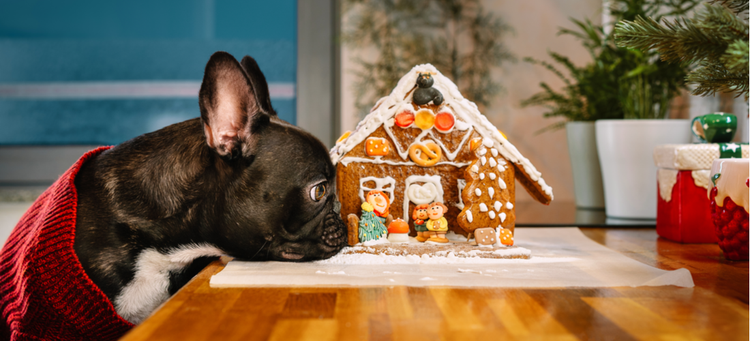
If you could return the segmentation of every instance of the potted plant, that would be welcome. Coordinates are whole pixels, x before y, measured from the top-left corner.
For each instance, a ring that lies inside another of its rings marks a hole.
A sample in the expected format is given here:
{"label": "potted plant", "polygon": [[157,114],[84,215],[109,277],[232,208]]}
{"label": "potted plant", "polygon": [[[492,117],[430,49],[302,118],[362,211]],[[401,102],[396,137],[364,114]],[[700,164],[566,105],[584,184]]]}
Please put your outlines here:
{"label": "potted plant", "polygon": [[544,90],[521,102],[522,106],[542,105],[549,109],[544,117],[563,117],[567,120],[545,127],[542,131],[565,127],[567,132],[569,153],[573,172],[576,206],[580,208],[592,208],[601,209],[605,207],[604,194],[599,159],[597,154],[594,124],[595,120],[610,118],[615,119],[622,118],[623,114],[617,100],[618,80],[613,76],[623,72],[621,63],[617,63],[619,50],[601,40],[605,35],[600,25],[594,25],[590,20],[582,21],[571,19],[579,30],[561,28],[558,34],[575,36],[580,39],[592,58],[592,62],[582,67],[576,66],[566,57],[554,52],[549,53],[550,57],[568,73],[568,77],[554,65],[529,57],[523,60],[545,67],[559,77],[566,85],[557,92],[544,82],[539,85]]}
{"label": "potted plant", "polygon": [[[592,56],[592,62],[581,68],[574,65],[566,58],[552,54],[553,59],[564,66],[576,82],[567,81],[563,92],[553,92],[546,84],[542,84],[544,91],[524,101],[524,105],[546,105],[552,110],[544,116],[564,116],[571,122],[590,122],[589,134],[594,131],[597,138],[588,138],[596,141],[597,155],[601,165],[607,214],[614,217],[654,219],[656,214],[656,170],[651,159],[651,151],[656,144],[688,142],[690,137],[690,131],[681,127],[689,123],[685,120],[665,120],[670,100],[675,97],[684,86],[684,77],[688,69],[684,65],[661,62],[656,54],[618,47],[614,44],[614,37],[600,25],[573,20],[579,31],[561,30],[560,34],[571,34],[579,38]],[[691,9],[697,4],[697,0],[679,0],[666,3],[660,0],[617,0],[612,3],[611,13],[615,20],[634,18],[639,15],[680,15]],[[571,155],[575,179],[597,179],[593,176],[575,175],[576,169],[580,164],[572,150]],[[583,135],[575,130],[575,124],[567,123],[570,145],[574,137]],[[550,64],[526,59],[543,65],[561,77],[566,78]],[[593,151],[580,152],[591,160]],[[547,128],[562,127],[564,122]],[[679,136],[670,136],[669,132],[677,132]]]}

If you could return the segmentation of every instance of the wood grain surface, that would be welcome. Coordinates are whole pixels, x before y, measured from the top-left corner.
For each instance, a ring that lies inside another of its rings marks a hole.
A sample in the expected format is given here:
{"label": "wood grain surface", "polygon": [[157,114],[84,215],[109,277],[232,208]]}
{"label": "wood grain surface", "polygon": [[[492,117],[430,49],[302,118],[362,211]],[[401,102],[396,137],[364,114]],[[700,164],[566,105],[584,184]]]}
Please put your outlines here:
{"label": "wood grain surface", "polygon": [[748,340],[748,262],[734,262],[725,260],[716,244],[679,244],[658,237],[653,228],[638,229],[582,228],[584,234],[596,241],[640,262],[665,270],[687,268],[692,273],[696,287],[682,288],[671,286],[651,287],[515,289],[495,288],[477,289],[436,287],[428,288],[396,287],[336,288],[295,287],[291,288],[214,288],[209,287],[209,278],[224,267],[221,261],[212,263],[143,323],[132,330],[122,340],[525,340],[542,339],[565,340]]}

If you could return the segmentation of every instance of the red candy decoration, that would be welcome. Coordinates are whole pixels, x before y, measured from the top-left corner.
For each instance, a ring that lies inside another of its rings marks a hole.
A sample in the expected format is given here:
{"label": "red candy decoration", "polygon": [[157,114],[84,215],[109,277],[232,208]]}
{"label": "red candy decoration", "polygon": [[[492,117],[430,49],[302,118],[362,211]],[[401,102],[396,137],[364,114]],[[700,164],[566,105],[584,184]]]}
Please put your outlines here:
{"label": "red candy decoration", "polygon": [[405,110],[395,115],[394,120],[395,118],[395,124],[400,127],[404,128],[408,127],[414,122],[415,118],[414,113],[408,110]]}
{"label": "red candy decoration", "polygon": [[745,211],[743,206],[736,205],[729,196],[725,198],[723,207],[717,206],[715,199],[718,191],[715,186],[710,193],[711,203],[711,215],[714,225],[716,233],[719,239],[718,243],[726,258],[730,260],[748,260],[749,256],[748,245],[748,212]]}
{"label": "red candy decoration", "polygon": [[445,112],[441,112],[436,115],[434,124],[436,128],[440,131],[448,131],[454,126],[455,122],[455,118],[451,113]]}

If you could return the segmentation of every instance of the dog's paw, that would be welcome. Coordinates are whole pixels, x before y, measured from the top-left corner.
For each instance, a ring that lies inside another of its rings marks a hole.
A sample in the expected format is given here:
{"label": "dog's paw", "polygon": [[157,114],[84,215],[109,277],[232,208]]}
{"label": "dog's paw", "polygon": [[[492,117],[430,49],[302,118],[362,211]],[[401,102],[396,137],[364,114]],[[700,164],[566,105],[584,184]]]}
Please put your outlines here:
{"label": "dog's paw", "polygon": [[326,217],[324,225],[324,229],[322,238],[324,243],[330,247],[341,248],[346,244],[347,240],[347,231],[346,226],[340,216],[334,212],[329,212]]}

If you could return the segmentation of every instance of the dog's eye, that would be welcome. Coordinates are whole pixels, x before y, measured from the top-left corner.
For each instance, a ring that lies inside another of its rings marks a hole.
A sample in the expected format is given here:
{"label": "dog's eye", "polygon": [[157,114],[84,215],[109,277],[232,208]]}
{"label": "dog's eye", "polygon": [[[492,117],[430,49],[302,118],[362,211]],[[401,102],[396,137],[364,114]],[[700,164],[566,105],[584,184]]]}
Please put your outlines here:
{"label": "dog's eye", "polygon": [[310,196],[312,200],[316,201],[316,202],[321,200],[326,194],[326,183],[322,183],[313,187],[310,192]]}

